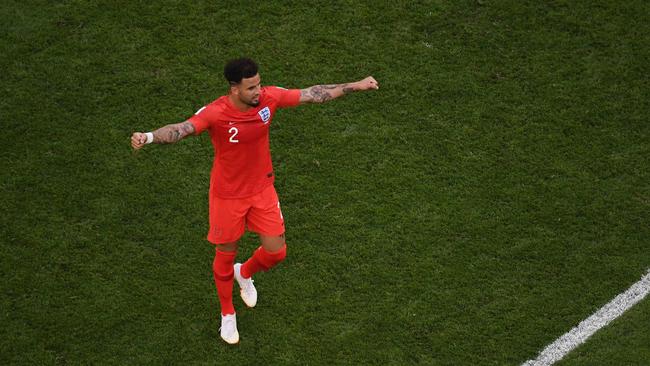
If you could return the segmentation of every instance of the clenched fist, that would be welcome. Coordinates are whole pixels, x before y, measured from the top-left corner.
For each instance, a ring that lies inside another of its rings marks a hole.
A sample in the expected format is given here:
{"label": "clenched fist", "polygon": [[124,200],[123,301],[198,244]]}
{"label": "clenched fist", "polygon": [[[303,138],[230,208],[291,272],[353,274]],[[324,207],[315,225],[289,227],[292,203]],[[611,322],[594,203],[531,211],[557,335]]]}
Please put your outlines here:
{"label": "clenched fist", "polygon": [[144,133],[138,132],[134,132],[131,138],[131,146],[135,149],[137,150],[141,148],[146,144],[147,138],[146,134]]}
{"label": "clenched fist", "polygon": [[359,91],[368,90],[375,90],[379,89],[379,86],[377,81],[371,76],[369,76],[364,79],[357,82],[355,86],[356,86],[356,90],[361,90]]}

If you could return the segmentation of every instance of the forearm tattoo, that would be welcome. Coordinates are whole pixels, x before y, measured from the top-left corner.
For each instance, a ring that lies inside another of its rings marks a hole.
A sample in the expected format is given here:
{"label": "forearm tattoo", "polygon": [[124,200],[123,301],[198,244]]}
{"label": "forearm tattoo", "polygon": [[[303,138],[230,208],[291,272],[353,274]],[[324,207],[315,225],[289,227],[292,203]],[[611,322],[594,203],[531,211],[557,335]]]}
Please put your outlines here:
{"label": "forearm tattoo", "polygon": [[181,123],[168,125],[161,128],[153,132],[154,136],[154,142],[162,144],[168,144],[177,142],[183,138],[195,132],[193,124],[188,121]]}
{"label": "forearm tattoo", "polygon": [[[349,93],[355,90],[347,84],[339,84],[317,85],[311,87],[306,89],[301,90],[301,98],[309,100],[316,103],[321,103]],[[339,89],[341,93],[339,93],[337,89]]]}

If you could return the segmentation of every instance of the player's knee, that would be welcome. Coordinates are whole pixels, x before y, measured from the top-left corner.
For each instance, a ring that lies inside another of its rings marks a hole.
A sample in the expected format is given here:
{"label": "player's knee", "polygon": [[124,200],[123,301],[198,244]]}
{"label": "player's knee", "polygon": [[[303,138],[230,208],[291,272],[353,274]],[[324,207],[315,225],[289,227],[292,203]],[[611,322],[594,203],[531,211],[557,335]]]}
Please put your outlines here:
{"label": "player's knee", "polygon": [[217,251],[228,252],[232,252],[237,250],[238,248],[238,243],[239,242],[236,241],[232,242],[216,244],[217,248],[216,249]]}
{"label": "player's knee", "polygon": [[275,265],[283,261],[287,256],[287,246],[285,243],[280,249],[280,250],[273,252],[269,253],[269,257],[270,255],[272,262],[273,260],[273,265]]}
{"label": "player's knee", "polygon": [[277,257],[276,258],[276,263],[280,263],[281,262],[286,258],[287,252],[287,248],[286,244],[284,244],[279,251],[276,252]]}
{"label": "player's knee", "polygon": [[264,258],[266,263],[263,263],[269,268],[270,268],[280,263],[286,258],[287,248],[286,244],[283,244],[279,250],[275,251],[269,251],[263,248],[262,249],[265,253]]}

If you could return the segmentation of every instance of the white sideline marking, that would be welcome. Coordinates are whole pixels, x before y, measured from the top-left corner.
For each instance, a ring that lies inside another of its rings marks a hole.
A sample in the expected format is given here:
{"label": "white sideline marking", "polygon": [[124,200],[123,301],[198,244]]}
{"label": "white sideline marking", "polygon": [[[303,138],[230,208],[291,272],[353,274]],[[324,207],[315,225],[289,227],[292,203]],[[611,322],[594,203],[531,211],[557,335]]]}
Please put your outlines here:
{"label": "white sideline marking", "polygon": [[612,301],[602,307],[595,313],[559,338],[554,342],[541,351],[536,359],[525,362],[522,366],[548,366],[560,360],[573,349],[584,342],[597,331],[608,324],[644,298],[650,291],[650,268],[647,273],[637,282],[631,286],[628,290],[614,298]]}

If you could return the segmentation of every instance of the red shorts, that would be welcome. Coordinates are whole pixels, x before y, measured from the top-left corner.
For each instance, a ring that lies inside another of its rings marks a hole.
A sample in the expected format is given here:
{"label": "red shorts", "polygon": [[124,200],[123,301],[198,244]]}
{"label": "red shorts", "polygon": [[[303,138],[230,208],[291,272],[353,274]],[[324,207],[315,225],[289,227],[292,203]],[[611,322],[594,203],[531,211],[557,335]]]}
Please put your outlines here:
{"label": "red shorts", "polygon": [[222,244],[236,241],[243,235],[246,228],[261,235],[270,236],[279,236],[285,232],[284,223],[277,194],[273,185],[270,185],[261,192],[253,196],[239,199],[224,199],[211,194],[209,205],[209,221],[210,227],[207,240],[214,244]]}

